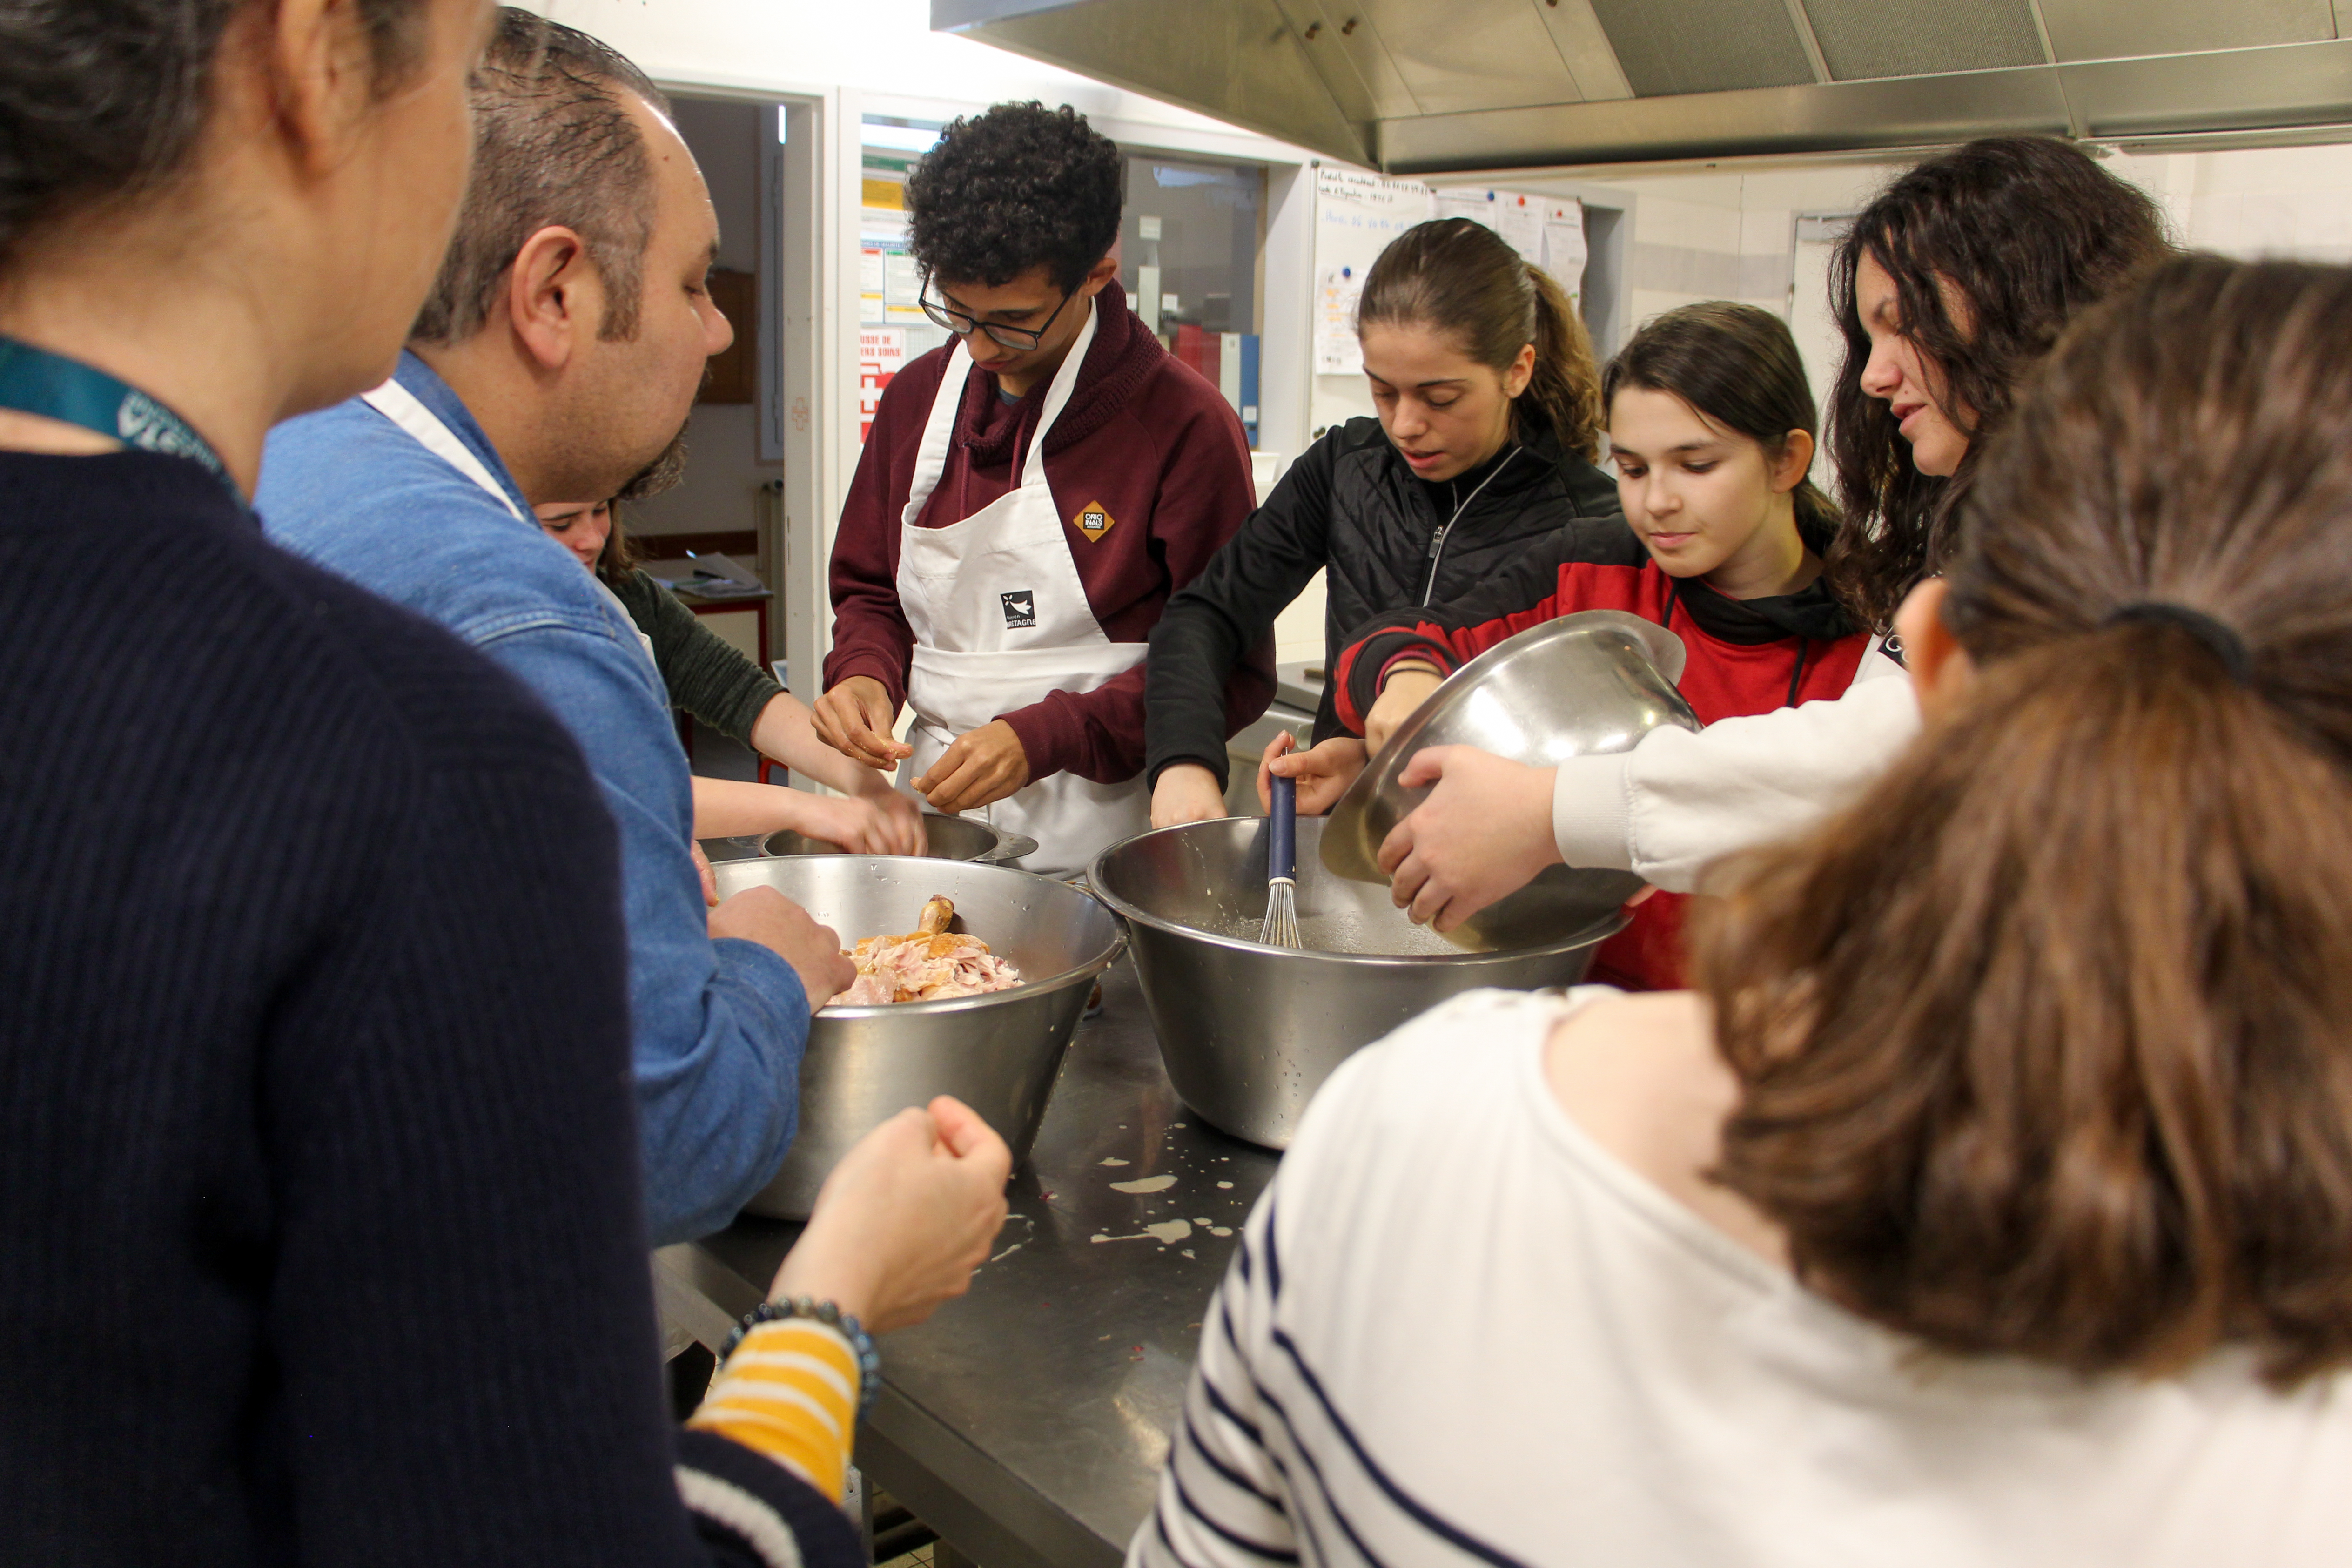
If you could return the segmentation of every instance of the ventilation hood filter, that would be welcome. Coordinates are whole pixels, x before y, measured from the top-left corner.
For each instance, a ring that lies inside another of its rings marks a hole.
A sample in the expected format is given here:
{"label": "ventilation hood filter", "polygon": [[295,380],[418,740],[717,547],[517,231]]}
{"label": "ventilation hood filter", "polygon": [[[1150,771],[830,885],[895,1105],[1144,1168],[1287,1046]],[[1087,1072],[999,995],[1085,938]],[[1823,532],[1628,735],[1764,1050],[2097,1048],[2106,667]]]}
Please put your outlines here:
{"label": "ventilation hood filter", "polygon": [[2352,27],[2352,0],[930,0],[933,25],[1353,163],[1411,175],[1678,159],[1876,152],[1942,144],[1993,133],[2050,133],[2093,139],[2262,134],[2310,141],[2352,138],[2352,42],[2339,39],[2339,15]]}
{"label": "ventilation hood filter", "polygon": [[1811,83],[1817,79],[1785,0],[1592,0],[1591,7],[1615,51],[1634,94],[1643,98]]}

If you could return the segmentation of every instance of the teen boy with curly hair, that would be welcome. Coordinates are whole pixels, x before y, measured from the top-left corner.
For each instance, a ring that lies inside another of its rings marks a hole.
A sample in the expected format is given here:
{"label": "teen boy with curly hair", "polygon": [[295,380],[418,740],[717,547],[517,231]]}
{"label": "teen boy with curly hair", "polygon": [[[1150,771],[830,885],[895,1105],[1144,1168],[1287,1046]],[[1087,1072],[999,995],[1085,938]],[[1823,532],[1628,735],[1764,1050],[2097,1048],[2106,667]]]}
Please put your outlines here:
{"label": "teen boy with curly hair", "polygon": [[[1236,530],[1254,506],[1249,453],[1239,419],[1215,388],[1172,357],[1129,308],[1115,274],[1124,175],[1119,150],[1073,110],[1007,103],[950,125],[907,182],[910,247],[925,276],[924,308],[955,340],[909,363],[885,391],[842,516],[830,569],[835,637],[815,715],[819,735],[848,755],[878,769],[899,766],[936,810],[976,812],[1041,844],[1025,864],[1051,875],[1080,871],[1102,847],[1150,826],[1144,766],[1143,663],[1149,636],[1166,603]],[[1264,646],[1226,688],[1230,727],[1253,720],[1273,695],[1271,648]],[[914,709],[908,744],[892,738],[902,704]]]}

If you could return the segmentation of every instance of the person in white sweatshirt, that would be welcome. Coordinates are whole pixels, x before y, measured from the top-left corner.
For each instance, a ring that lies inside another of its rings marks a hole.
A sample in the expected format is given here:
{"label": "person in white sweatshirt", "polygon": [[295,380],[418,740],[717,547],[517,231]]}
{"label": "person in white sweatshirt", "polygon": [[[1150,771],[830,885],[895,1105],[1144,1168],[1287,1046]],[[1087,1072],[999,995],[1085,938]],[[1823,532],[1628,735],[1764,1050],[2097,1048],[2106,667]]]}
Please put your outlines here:
{"label": "person in white sweatshirt", "polygon": [[[2016,384],[2078,311],[2171,252],[2153,201],[2069,144],[2037,137],[1977,141],[1906,171],[1862,212],[1834,256],[1829,289],[1846,350],[1830,400],[1830,448],[1844,521],[1828,557],[1826,578],[1856,620],[1885,633],[1906,591],[1937,568],[1984,438],[2005,419]],[[1531,769],[1465,746],[1421,752],[1400,782],[1436,788],[1391,834],[1379,856],[1397,904],[1449,930],[1556,864],[1632,870],[1664,890],[1695,891],[1706,866],[1722,854],[1800,830],[1852,797],[1916,734],[1919,714],[1897,639],[1889,639],[1841,697],[1717,722],[1698,732],[1662,727],[1628,752],[1575,759],[1559,769]],[[1270,760],[1272,771],[1312,773],[1316,752]]]}
{"label": "person in white sweatshirt", "polygon": [[1919,585],[1901,610],[1925,731],[1845,812],[1726,868],[1730,891],[1701,921],[1698,993],[1467,994],[1349,1058],[1315,1098],[1211,1305],[1154,1510],[1130,1542],[1129,1568],[1564,1566],[1780,1568],[2335,1568],[2352,1523],[2352,973],[2340,951],[2352,914],[2352,268],[2177,259],[2094,310],[2036,376],[1972,495],[1947,574]]}

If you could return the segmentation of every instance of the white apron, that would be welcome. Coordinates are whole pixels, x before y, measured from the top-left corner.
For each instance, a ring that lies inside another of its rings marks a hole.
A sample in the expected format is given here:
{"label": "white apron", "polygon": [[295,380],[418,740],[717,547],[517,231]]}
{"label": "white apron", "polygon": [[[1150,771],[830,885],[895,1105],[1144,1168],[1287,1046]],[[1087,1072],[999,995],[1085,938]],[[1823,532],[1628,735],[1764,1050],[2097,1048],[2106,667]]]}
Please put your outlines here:
{"label": "white apron", "polygon": [[[425,404],[394,379],[363,395],[362,399],[381,413],[425,448],[452,466],[496,500],[517,521],[526,521],[511,498],[474,454]],[[615,595],[591,571],[588,576],[622,620],[635,633],[649,662],[654,660],[653,642],[635,624]]]}
{"label": "white apron", "polygon": [[[1043,455],[1047,433],[1066,405],[1099,319],[1090,308],[1087,320],[1051,383],[1014,489],[969,517],[940,528],[918,527],[918,519],[944,472],[971,361],[961,340],[953,350],[929,414],[903,521],[896,586],[915,640],[907,688],[913,721],[902,784],[926,772],[956,737],[1057,691],[1089,692],[1143,660],[1148,644],[1111,642],[1093,616],[1046,478]],[[976,813],[993,826],[1033,837],[1040,846],[1022,864],[1050,877],[1076,875],[1107,845],[1149,827],[1149,793],[1141,777],[1105,785],[1066,772],[1038,781]]]}

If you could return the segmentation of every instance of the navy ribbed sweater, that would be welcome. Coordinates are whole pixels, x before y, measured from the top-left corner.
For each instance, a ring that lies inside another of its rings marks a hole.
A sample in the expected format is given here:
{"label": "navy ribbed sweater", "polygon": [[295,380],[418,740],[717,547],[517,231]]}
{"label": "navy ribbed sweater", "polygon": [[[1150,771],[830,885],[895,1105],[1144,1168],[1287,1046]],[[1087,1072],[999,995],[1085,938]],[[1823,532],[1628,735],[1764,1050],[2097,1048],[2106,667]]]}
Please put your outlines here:
{"label": "navy ribbed sweater", "polygon": [[624,953],[614,832],[569,736],[518,684],[445,633],[266,544],[249,513],[193,464],[143,454],[66,458],[0,454],[0,1563],[661,1564],[755,1558],[742,1541],[679,1506],[673,1464],[717,1474],[791,1520],[813,1562],[853,1552],[843,1516],[774,1465],[715,1438],[676,1435],[661,1415],[629,1094]]}

